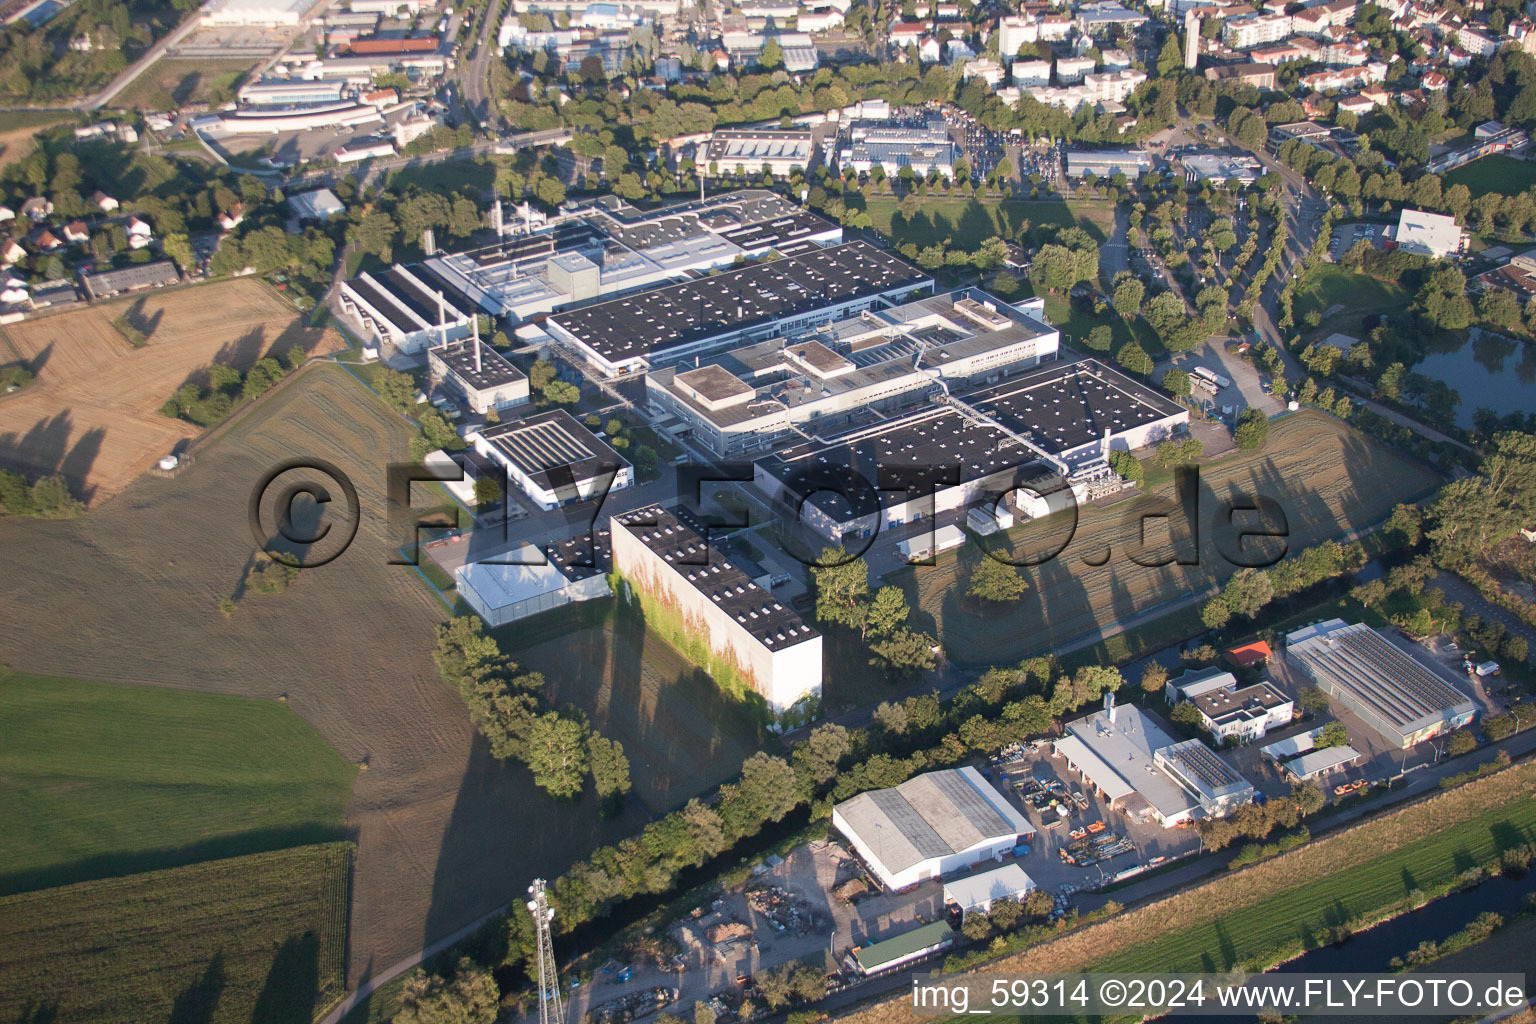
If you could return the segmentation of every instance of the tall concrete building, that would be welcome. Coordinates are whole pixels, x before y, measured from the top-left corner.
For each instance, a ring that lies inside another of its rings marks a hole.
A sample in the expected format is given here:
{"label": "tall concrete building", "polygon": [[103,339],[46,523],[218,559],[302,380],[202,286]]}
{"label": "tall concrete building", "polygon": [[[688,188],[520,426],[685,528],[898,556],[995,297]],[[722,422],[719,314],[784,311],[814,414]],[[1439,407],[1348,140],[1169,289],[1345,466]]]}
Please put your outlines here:
{"label": "tall concrete building", "polygon": [[1201,34],[1201,19],[1196,9],[1191,9],[1185,12],[1185,35],[1184,66],[1186,70],[1194,70],[1198,64],[1199,48],[1199,42]]}

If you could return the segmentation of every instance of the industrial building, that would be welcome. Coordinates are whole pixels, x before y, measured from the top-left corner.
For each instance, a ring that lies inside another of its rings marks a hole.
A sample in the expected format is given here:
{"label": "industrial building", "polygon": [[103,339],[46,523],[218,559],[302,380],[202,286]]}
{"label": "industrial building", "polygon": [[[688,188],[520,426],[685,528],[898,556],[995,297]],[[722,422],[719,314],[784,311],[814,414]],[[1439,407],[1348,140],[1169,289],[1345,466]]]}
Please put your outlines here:
{"label": "industrial building", "polygon": [[317,0],[211,0],[203,8],[199,18],[202,25],[212,27],[296,27],[302,23],[310,10],[316,6]]}
{"label": "industrial building", "polygon": [[945,906],[957,909],[963,920],[970,912],[989,913],[994,903],[1003,900],[1020,900],[1037,887],[1033,881],[1016,862],[979,874],[947,882],[943,885],[943,899]]}
{"label": "industrial building", "polygon": [[506,214],[499,199],[491,206],[491,224],[505,239],[490,247],[428,258],[424,265],[491,314],[522,320],[607,295],[637,291],[776,251],[787,255],[842,241],[842,229],[763,189],[739,191],[642,212],[617,197],[607,196],[549,218],[525,206]]}
{"label": "industrial building", "polygon": [[1055,741],[1052,749],[1114,808],[1140,820],[1154,820],[1168,828],[1203,817],[1221,816],[1252,799],[1253,786],[1197,739],[1177,742],[1150,717],[1131,705],[1116,706],[1112,693],[1106,694],[1104,710],[1066,724],[1067,735]]}
{"label": "industrial building", "polygon": [[1287,636],[1285,658],[1325,693],[1352,711],[1390,746],[1404,749],[1472,722],[1477,704],[1466,694],[1365,624],[1348,624],[1337,618],[1296,630]]}
{"label": "industrial building", "polygon": [[946,177],[952,174],[954,162],[960,157],[961,151],[951,138],[947,124],[941,117],[932,117],[920,123],[892,121],[855,121],[849,127],[846,142],[838,155],[841,170],[851,169],[865,174],[878,164],[889,176],[896,176],[902,167],[908,167],[920,178],[935,170]]}
{"label": "industrial building", "polygon": [[338,103],[344,98],[346,87],[344,82],[281,77],[277,78],[264,78],[241,87],[237,93],[238,100],[243,104],[255,106],[273,106],[292,107]]}
{"label": "industrial building", "polygon": [[461,398],[472,411],[483,416],[493,409],[500,411],[529,402],[530,390],[527,376],[491,346],[479,338],[477,331],[475,336],[428,349],[428,365],[430,378]]}
{"label": "industrial building", "polygon": [[945,921],[941,920],[925,924],[879,942],[851,949],[848,957],[851,967],[861,975],[867,976],[885,972],[950,948],[955,942],[955,933]]}
{"label": "industrial building", "polygon": [[973,766],[925,773],[911,778],[897,787],[861,793],[833,807],[833,823],[886,891],[900,891],[924,881],[972,868],[988,860],[999,861],[1012,854],[1017,845],[1035,833],[1033,826]]}
{"label": "industrial building", "polygon": [[651,365],[749,341],[806,330],[903,298],[915,290],[931,290],[933,278],[897,257],[863,241],[810,251],[794,256],[556,314],[548,319],[546,329],[554,339],[570,346],[605,377],[644,370]]}
{"label": "industrial building", "polygon": [[543,553],[531,545],[481,561],[468,562],[453,571],[457,592],[484,621],[492,628],[576,602],[611,596],[612,592],[604,573],[588,559],[575,557],[579,541],[567,540]]}
{"label": "industrial building", "polygon": [[886,413],[921,402],[941,386],[964,387],[1035,367],[1057,355],[1060,334],[1043,321],[1043,304],[1033,300],[1014,308],[976,289],[967,289],[925,298],[824,325],[799,337],[770,339],[710,357],[709,363],[654,367],[647,376],[647,401],[657,415],[657,429],[692,439],[722,458],[769,449],[788,437],[797,426],[815,421],[818,432],[841,429],[874,413]]}
{"label": "industrial building", "polygon": [[766,168],[774,177],[787,178],[793,169],[807,170],[817,150],[811,130],[771,129],[731,129],[715,131],[709,140],[705,158],[710,166],[719,168],[722,173],[730,173],[739,167],[749,174],[760,174]]}
{"label": "industrial building", "polygon": [[364,272],[340,285],[342,308],[357,319],[366,333],[407,353],[419,352],[431,345],[461,339],[468,334],[474,317],[486,311],[446,279],[438,276],[429,265],[397,266],[378,272]]}
{"label": "industrial building", "polygon": [[563,409],[555,409],[528,418],[485,427],[468,432],[465,437],[479,455],[504,468],[508,476],[538,507],[547,510],[581,501],[632,485],[634,480],[633,466]]}
{"label": "industrial building", "polygon": [[1111,177],[1117,173],[1124,173],[1128,178],[1135,179],[1152,168],[1151,154],[1139,149],[1123,150],[1068,150],[1066,156],[1066,174],[1071,177],[1080,178],[1090,174],[1103,178]]}
{"label": "industrial building", "polygon": [[820,696],[822,681],[822,635],[753,580],[708,540],[707,528],[687,512],[650,505],[611,518],[613,570],[641,592],[678,615],[689,632],[705,637],[712,653],[723,660],[776,713],[786,711],[804,698]]}
{"label": "industrial building", "polygon": [[299,221],[324,221],[345,212],[345,206],[329,188],[322,188],[317,190],[290,195],[287,199],[288,208]]}
{"label": "industrial building", "polygon": [[[1187,428],[1189,411],[1091,358],[1033,371],[978,390],[941,395],[946,400],[822,441],[809,441],[757,460],[753,480],[769,498],[797,511],[801,521],[835,542],[847,535],[866,538],[877,530],[959,510],[985,496],[1003,495],[1047,472],[1092,489],[1119,483],[1107,464],[1109,452],[1153,445]],[[871,488],[911,492],[911,497],[888,494],[883,507],[868,507],[874,493],[857,485],[860,478]],[[842,493],[828,487],[833,478],[846,485]],[[1032,505],[1017,505],[1027,515],[1039,514]]]}
{"label": "industrial building", "polygon": [[92,273],[80,272],[80,280],[86,299],[91,301],[150,288],[175,284],[180,281],[180,274],[175,264],[168,260],[161,260],[145,264],[132,265],[118,269]]}
{"label": "industrial building", "polygon": [[1265,173],[1257,159],[1247,156],[1234,156],[1218,151],[1184,154],[1178,157],[1187,181],[1192,182],[1209,180],[1221,183],[1234,180],[1245,186],[1250,185]]}

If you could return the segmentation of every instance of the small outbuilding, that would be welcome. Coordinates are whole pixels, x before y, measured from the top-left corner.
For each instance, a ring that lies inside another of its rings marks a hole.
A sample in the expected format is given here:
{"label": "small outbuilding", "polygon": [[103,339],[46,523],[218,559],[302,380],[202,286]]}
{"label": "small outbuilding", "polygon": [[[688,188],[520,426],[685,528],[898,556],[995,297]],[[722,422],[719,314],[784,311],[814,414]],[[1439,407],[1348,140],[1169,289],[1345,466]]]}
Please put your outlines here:
{"label": "small outbuilding", "polygon": [[1038,886],[1015,862],[983,873],[945,883],[943,889],[944,905],[958,907],[962,917],[972,912],[989,913],[994,902],[999,900],[1020,899]]}

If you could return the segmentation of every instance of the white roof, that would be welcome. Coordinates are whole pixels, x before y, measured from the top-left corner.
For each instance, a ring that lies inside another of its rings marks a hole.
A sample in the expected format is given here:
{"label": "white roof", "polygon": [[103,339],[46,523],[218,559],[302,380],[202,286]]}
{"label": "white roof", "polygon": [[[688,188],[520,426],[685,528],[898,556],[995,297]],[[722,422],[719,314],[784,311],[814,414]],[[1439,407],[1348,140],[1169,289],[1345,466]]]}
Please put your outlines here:
{"label": "white roof", "polygon": [[1082,772],[1112,802],[1122,799],[1135,792],[1135,788],[1118,775],[1112,768],[1079,738],[1069,734],[1056,741],[1054,745],[1056,751]]}
{"label": "white roof", "polygon": [[1425,252],[1438,256],[1452,252],[1459,248],[1461,239],[1461,230],[1456,224],[1454,217],[1415,210],[1402,209],[1396,237],[1397,246],[1416,252]]}
{"label": "white roof", "polygon": [[1304,778],[1353,762],[1361,757],[1361,753],[1351,746],[1345,745],[1311,751],[1291,761],[1286,765],[1286,769],[1298,776]]}
{"label": "white roof", "polygon": [[[1129,704],[1115,707],[1113,722],[1109,712],[1102,711],[1067,724],[1067,731],[1090,749],[1104,766],[1143,797],[1166,819],[1188,812],[1195,804],[1193,798],[1175,781],[1154,765],[1154,752],[1174,744],[1175,740],[1161,729],[1152,718]],[[1079,764],[1098,786],[1107,793],[1112,791]],[[1057,741],[1057,751],[1063,751],[1063,741]]]}
{"label": "white roof", "polygon": [[996,900],[1017,897],[1037,887],[1030,878],[1015,862],[990,871],[945,883],[943,890],[944,901],[957,903],[964,911]]}
{"label": "white roof", "polygon": [[1171,680],[1172,684],[1185,700],[1192,700],[1197,697],[1223,689],[1236,690],[1237,680],[1231,672],[1216,670],[1207,671],[1187,674],[1188,678],[1183,676]]}
{"label": "white roof", "polygon": [[1316,730],[1309,732],[1305,732],[1267,745],[1261,748],[1262,754],[1276,761],[1282,760],[1312,750],[1315,746],[1315,736]]}
{"label": "white roof", "polygon": [[497,555],[498,558],[514,558],[529,562],[544,562],[544,564],[516,565],[484,563],[471,563],[454,570],[460,584],[467,583],[493,608],[501,608],[535,597],[561,590],[571,582],[535,547],[527,544],[514,555]]}

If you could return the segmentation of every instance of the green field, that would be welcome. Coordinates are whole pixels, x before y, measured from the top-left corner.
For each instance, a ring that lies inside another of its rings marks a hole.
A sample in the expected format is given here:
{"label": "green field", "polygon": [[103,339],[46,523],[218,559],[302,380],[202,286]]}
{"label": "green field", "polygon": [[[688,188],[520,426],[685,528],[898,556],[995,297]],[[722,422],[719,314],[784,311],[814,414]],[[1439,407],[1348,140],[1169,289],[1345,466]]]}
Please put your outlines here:
{"label": "green field", "polygon": [[0,1020],[62,1024],[163,1024],[168,1021],[204,1024],[286,1024],[308,1021],[342,995],[351,844],[332,843],[269,852],[0,898]]}
{"label": "green field", "polygon": [[1299,322],[1314,309],[1326,319],[1330,316],[1328,311],[1336,306],[1344,307],[1340,313],[1357,313],[1377,309],[1406,307],[1413,298],[1409,290],[1397,282],[1387,281],[1365,274],[1355,273],[1335,264],[1322,264],[1308,275],[1296,292],[1294,314]]}
{"label": "green field", "polygon": [[255,61],[249,58],[236,59],[161,57],[113,99],[112,106],[132,110],[169,110],[194,102],[222,101],[233,98],[234,89],[253,68]]}
{"label": "green field", "polygon": [[1467,868],[1495,860],[1502,851],[1536,840],[1536,801],[1516,800],[1413,842],[1381,857],[1361,863],[1283,891],[1200,926],[1171,933],[1092,966],[1090,970],[1116,972],[1154,971],[1173,972],[1225,971],[1241,965],[1260,970],[1296,950],[1318,945],[1331,928],[1374,918],[1400,905],[1412,890],[1432,895],[1448,886]]}
{"label": "green field", "polygon": [[1474,199],[1491,192],[1513,195],[1536,185],[1536,164],[1500,154],[1492,154],[1456,169],[1443,176],[1443,186],[1447,188],[1457,184],[1466,186]]}
{"label": "green field", "polygon": [[0,721],[5,722],[0,757],[0,894],[339,838],[356,771],[314,729],[284,705],[240,697],[32,676],[0,670]]}
{"label": "green field", "polygon": [[988,237],[999,236],[1012,241],[1031,228],[1043,225],[1062,227],[1078,225],[1101,243],[1107,236],[1114,217],[1112,205],[1101,203],[1068,204],[1061,201],[1042,201],[963,198],[923,197],[920,210],[910,219],[900,213],[898,198],[885,196],[868,199],[866,208],[875,229],[897,246],[910,242],[921,248],[942,242],[952,247],[967,250],[975,249]]}
{"label": "green field", "polygon": [[[1009,663],[1081,640],[1097,640],[1106,625],[1174,611],[1175,604],[1205,592],[1236,571],[1218,552],[1218,538],[1208,525],[1228,501],[1257,494],[1279,504],[1287,520],[1291,552],[1381,521],[1397,502],[1416,499],[1440,484],[1441,478],[1427,467],[1386,448],[1331,416],[1307,410],[1274,420],[1264,450],[1233,453],[1200,466],[1198,565],[1139,565],[1129,555],[1140,539],[1138,524],[1144,498],[1080,509],[1074,526],[1068,513],[1021,525],[988,541],[1006,545],[1020,561],[1032,561],[1067,542],[1058,557],[1022,571],[1031,587],[1018,601],[1000,608],[980,606],[965,595],[971,571],[983,554],[975,542],[937,558],[935,565],[900,568],[885,578],[907,594],[915,627],[939,636],[952,662],[966,666]],[[1168,528],[1154,520],[1148,530],[1146,563],[1173,552],[1167,547]],[[1172,498],[1173,485],[1154,486],[1152,493]]]}

